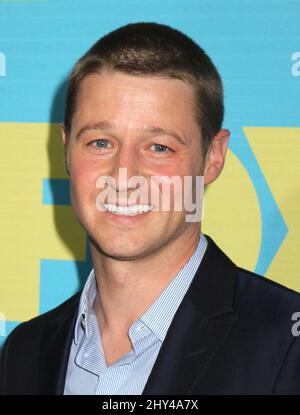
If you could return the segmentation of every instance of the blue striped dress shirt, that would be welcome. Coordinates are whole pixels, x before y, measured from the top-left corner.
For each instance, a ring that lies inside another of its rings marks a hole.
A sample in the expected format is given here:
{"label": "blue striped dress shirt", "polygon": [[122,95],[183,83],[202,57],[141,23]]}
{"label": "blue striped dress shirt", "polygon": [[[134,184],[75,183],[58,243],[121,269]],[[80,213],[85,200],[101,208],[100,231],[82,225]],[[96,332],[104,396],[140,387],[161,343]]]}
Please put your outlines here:
{"label": "blue striped dress shirt", "polygon": [[92,270],[86,282],[80,299],[78,316],[76,323],[74,336],[69,357],[64,395],[140,395],[143,391],[171,322],[191,283],[199,266],[207,246],[207,239],[201,234],[196,250],[184,266],[172,280],[150,307],[145,311],[143,315],[130,326],[128,335],[132,344],[132,350],[107,367],[101,343],[101,338],[93,306],[97,291],[97,285],[94,270]]}

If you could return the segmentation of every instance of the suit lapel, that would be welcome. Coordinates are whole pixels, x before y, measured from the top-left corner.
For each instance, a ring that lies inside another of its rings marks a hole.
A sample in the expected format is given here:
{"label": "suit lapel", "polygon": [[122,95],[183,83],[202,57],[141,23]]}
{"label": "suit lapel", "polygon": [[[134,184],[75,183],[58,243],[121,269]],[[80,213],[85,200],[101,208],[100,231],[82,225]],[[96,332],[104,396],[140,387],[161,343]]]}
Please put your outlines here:
{"label": "suit lapel", "polygon": [[237,271],[236,267],[230,260],[214,243],[207,235],[208,242],[207,249],[191,285],[188,290],[173,319],[143,392],[143,395],[166,394],[193,394],[199,382],[205,380],[205,374],[214,358],[225,341],[236,321],[237,316],[233,308],[233,300]]}
{"label": "suit lapel", "polygon": [[53,324],[47,327],[42,339],[41,349],[39,359],[38,384],[38,394],[63,394],[67,368],[72,340],[74,335],[74,331],[77,315],[78,301],[72,303],[72,305],[64,314],[59,316]]}

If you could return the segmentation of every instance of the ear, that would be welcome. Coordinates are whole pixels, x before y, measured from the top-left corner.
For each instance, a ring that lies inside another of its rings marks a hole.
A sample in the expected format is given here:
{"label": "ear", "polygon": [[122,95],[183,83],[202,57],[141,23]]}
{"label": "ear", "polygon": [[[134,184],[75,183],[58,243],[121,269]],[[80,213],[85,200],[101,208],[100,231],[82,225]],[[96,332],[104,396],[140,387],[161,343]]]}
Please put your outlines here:
{"label": "ear", "polygon": [[70,175],[68,167],[67,157],[68,153],[68,138],[66,129],[64,125],[62,123],[61,127],[62,137],[64,148],[64,163],[65,169],[68,175],[69,177]]}
{"label": "ear", "polygon": [[204,172],[204,185],[211,183],[216,180],[222,171],[224,166],[226,153],[227,151],[230,133],[228,129],[222,129],[213,139],[208,149],[208,152],[206,156]]}

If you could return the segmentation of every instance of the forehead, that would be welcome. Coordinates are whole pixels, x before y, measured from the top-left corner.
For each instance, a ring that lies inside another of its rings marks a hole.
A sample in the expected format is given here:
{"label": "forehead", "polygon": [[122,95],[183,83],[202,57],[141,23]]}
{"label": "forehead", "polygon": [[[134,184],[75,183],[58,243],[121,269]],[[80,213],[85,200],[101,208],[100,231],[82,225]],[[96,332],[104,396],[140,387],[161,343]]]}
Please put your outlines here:
{"label": "forehead", "polygon": [[113,125],[124,133],[126,129],[131,131],[143,129],[148,125],[154,125],[160,128],[176,130],[182,135],[199,140],[200,133],[194,110],[194,88],[182,80],[155,76],[149,76],[131,75],[115,71],[107,71],[102,73],[89,75],[83,79],[78,92],[76,108],[72,123],[72,130],[75,131],[81,128],[85,124],[91,124],[100,122],[104,120]]}
{"label": "forehead", "polygon": [[101,104],[106,107],[119,106],[128,106],[133,107],[137,104],[143,108],[150,107],[157,104],[161,110],[163,106],[167,109],[173,109],[177,108],[183,110],[191,111],[194,105],[194,90],[192,86],[178,79],[173,79],[164,77],[152,76],[131,75],[115,71],[106,71],[99,74],[94,74],[86,76],[82,81],[80,85],[77,97],[77,105],[84,109],[85,106]]}

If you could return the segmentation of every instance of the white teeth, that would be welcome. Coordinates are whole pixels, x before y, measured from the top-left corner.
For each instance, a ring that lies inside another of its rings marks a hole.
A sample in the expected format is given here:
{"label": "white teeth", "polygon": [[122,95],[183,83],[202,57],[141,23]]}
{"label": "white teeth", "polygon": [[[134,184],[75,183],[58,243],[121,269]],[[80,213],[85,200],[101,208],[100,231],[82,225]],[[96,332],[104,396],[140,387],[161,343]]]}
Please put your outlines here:
{"label": "white teeth", "polygon": [[151,211],[153,207],[146,205],[135,205],[127,207],[125,206],[119,206],[112,204],[104,204],[103,207],[110,212],[117,215],[125,215],[132,216],[140,214]]}

